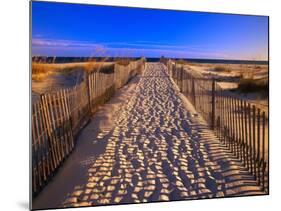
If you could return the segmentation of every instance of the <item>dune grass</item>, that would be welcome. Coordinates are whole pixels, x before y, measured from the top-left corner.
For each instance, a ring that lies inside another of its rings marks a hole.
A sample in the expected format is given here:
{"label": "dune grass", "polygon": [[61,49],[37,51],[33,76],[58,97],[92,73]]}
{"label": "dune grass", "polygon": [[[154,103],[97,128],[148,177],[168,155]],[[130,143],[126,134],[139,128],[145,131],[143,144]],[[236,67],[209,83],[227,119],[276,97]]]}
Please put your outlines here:
{"label": "dune grass", "polygon": [[130,63],[130,59],[124,58],[120,59],[116,59],[115,62],[116,64],[124,66],[128,66]]}
{"label": "dune grass", "polygon": [[69,63],[64,63],[60,64],[56,63],[55,64],[51,63],[52,64],[46,63],[39,63],[33,62],[32,65],[32,80],[34,80],[38,81],[42,80],[47,76],[55,72],[66,75],[70,74],[74,71],[81,70],[79,71],[84,71],[89,73],[92,72],[97,72],[110,73],[114,72],[114,64],[106,64],[103,62],[99,62],[91,61],[89,62]]}
{"label": "dune grass", "polygon": [[189,62],[185,60],[179,59],[181,60],[176,60],[177,65],[178,64],[185,65],[189,64]]}
{"label": "dune grass", "polygon": [[87,61],[83,62],[61,63],[55,63],[55,57],[51,60],[47,60],[46,58],[40,59],[40,57],[35,57],[33,58],[32,67],[32,80],[39,81],[44,80],[48,75],[56,72],[65,75],[72,74],[74,70],[75,71],[84,71],[87,73],[96,72],[100,72],[109,74],[114,72],[114,64],[116,64],[124,66],[128,66],[132,60],[132,59],[120,57],[121,58],[117,58],[111,63],[107,63],[108,58],[106,57],[101,60],[97,61],[93,58],[94,59],[88,59]]}
{"label": "dune grass", "polygon": [[50,71],[56,69],[52,66],[51,66],[41,63],[32,63],[32,75],[40,74],[44,74]]}

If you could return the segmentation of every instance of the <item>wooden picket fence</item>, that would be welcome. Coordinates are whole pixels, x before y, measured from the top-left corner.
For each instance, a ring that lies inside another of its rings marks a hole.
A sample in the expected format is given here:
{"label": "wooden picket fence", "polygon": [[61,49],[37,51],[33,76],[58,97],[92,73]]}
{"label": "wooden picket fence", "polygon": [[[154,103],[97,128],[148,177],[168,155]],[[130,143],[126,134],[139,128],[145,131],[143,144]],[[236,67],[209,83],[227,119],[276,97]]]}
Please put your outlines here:
{"label": "wooden picket fence", "polygon": [[94,112],[113,95],[116,89],[123,86],[133,77],[144,69],[145,62],[143,58],[139,60],[131,62],[125,69],[116,64],[113,73],[109,73],[93,72],[85,76],[84,80],[78,85],[72,88],[65,89],[54,92],[41,95],[40,100],[32,103],[32,129],[31,133],[32,139],[32,190],[33,196],[36,196],[54,175],[59,167],[75,147],[75,140],[79,132],[87,123]]}
{"label": "wooden picket fence", "polygon": [[243,164],[255,178],[258,184],[264,192],[268,192],[268,115],[255,106],[245,101],[229,95],[229,93],[221,88],[217,82],[213,79],[196,76],[190,71],[182,66],[170,60],[167,63],[167,65],[169,74],[173,79],[181,91],[190,101],[198,112],[202,115],[205,120],[215,132],[218,137],[228,148]]}

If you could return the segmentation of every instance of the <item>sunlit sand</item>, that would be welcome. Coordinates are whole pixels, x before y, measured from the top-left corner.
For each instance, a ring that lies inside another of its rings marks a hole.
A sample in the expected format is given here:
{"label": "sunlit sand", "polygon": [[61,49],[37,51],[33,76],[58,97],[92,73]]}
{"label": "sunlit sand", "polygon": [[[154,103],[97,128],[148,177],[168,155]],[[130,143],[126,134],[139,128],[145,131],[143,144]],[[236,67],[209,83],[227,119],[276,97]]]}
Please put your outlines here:
{"label": "sunlit sand", "polygon": [[[145,72],[134,79],[133,84],[120,90],[119,102],[112,100],[102,108],[107,109],[108,113],[107,117],[101,117],[98,113],[92,122],[99,123],[104,120],[103,124],[90,123],[82,132],[78,140],[79,144],[54,181],[38,197],[33,204],[42,206],[48,200],[48,206],[71,207],[107,204],[130,203],[206,198],[258,194],[262,194],[254,179],[232,154],[222,145],[201,117],[179,91],[167,73],[164,65],[158,63],[152,64],[147,62]],[[67,177],[67,187],[61,182]],[[91,155],[93,159],[85,161]],[[111,125],[106,127],[107,122]],[[54,194],[53,198],[48,196]]]}

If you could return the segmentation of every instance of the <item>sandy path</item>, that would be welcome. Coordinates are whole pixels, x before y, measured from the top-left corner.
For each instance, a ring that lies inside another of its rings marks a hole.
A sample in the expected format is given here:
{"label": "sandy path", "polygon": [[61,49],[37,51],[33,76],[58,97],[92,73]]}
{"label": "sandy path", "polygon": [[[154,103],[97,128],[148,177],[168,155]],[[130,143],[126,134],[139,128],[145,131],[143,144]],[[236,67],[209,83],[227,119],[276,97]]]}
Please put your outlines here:
{"label": "sandy path", "polygon": [[112,114],[110,118],[114,120],[114,124],[104,127],[108,122],[105,117],[96,120],[96,123],[104,121],[102,130],[98,130],[97,125],[92,122],[83,130],[79,138],[76,149],[54,180],[38,197],[34,202],[34,207],[49,207],[62,206],[66,207],[108,204],[188,199],[207,198],[240,195],[261,194],[253,179],[234,157],[223,147],[201,118],[194,110],[188,101],[182,96],[166,73],[166,69],[160,64],[148,63],[144,74],[136,78],[132,85],[115,98],[116,102],[105,106],[107,112]]}

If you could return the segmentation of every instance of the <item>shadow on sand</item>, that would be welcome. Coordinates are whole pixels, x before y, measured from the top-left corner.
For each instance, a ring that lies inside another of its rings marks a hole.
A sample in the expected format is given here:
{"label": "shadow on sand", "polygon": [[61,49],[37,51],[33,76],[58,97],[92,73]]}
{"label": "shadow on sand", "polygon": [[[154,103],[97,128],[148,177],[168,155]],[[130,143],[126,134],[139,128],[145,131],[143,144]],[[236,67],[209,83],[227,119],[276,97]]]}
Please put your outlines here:
{"label": "shadow on sand", "polygon": [[115,128],[107,130],[103,130],[93,142],[93,148],[100,143],[106,143],[105,148],[95,159],[86,162],[87,180],[85,184],[77,186],[73,191],[69,193],[62,205],[66,207],[98,205],[105,204],[131,203],[206,198],[262,194],[254,179],[248,172],[217,138],[197,114],[187,110],[184,106],[172,84],[161,65],[148,65],[147,69],[137,86],[135,94],[125,103],[120,108],[115,117]]}

